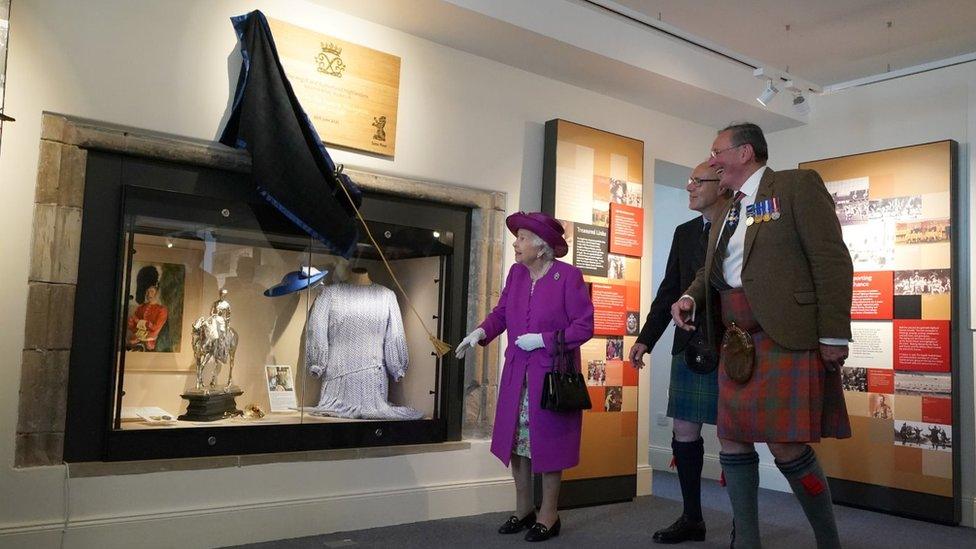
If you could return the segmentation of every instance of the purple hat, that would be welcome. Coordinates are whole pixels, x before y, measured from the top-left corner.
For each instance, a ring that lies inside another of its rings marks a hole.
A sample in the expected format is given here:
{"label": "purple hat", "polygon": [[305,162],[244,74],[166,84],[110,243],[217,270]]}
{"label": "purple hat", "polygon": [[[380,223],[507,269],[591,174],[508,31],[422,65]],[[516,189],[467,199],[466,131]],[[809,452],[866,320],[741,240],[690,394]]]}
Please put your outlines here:
{"label": "purple hat", "polygon": [[558,258],[565,256],[568,252],[568,244],[563,236],[564,230],[560,222],[548,215],[541,212],[517,212],[507,217],[506,224],[513,235],[517,235],[518,229],[525,229],[537,235],[553,249],[554,256]]}

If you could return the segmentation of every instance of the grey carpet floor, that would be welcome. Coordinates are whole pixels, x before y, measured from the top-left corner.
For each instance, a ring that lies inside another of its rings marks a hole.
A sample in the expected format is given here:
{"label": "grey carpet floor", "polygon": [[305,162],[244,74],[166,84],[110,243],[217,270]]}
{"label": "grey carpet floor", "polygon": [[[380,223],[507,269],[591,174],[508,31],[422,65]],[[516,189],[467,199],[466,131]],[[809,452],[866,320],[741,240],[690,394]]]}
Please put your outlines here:
{"label": "grey carpet floor", "polygon": [[[562,530],[559,536],[544,543],[541,547],[573,547],[603,549],[645,548],[653,546],[651,532],[668,524],[681,513],[680,492],[675,474],[655,472],[653,480],[655,495],[637,498],[634,502],[560,511]],[[379,548],[414,549],[438,547],[502,548],[531,546],[518,535],[500,536],[495,530],[507,517],[507,512],[482,515],[439,520],[246,545],[239,547],[250,549],[284,549]],[[838,506],[836,512],[841,538],[846,549],[976,548],[976,529],[943,526],[862,510]],[[765,549],[799,549],[815,547],[812,533],[799,506],[791,494],[761,489],[760,498],[761,533]],[[716,481],[703,482],[703,505],[708,534],[706,542],[681,544],[690,549],[728,548],[731,523],[731,512],[726,494]]]}

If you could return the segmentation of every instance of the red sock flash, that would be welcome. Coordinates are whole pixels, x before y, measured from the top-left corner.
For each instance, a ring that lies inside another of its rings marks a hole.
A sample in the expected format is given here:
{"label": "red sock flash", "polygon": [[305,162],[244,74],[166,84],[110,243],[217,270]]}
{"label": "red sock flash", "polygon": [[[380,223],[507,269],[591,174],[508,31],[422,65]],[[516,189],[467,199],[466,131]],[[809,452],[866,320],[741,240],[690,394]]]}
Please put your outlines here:
{"label": "red sock flash", "polygon": [[822,481],[812,472],[810,472],[800,478],[800,482],[808,494],[812,496],[817,496],[825,490],[825,487]]}

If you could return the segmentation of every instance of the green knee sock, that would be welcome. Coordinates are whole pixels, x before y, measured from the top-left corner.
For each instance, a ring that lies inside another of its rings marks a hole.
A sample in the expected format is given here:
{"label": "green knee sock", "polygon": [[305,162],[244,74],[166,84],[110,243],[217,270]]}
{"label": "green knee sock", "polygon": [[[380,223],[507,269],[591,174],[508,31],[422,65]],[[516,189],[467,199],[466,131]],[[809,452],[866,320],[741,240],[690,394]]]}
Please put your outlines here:
{"label": "green knee sock", "polygon": [[758,516],[759,458],[757,452],[738,454],[720,453],[720,461],[726,480],[726,489],[730,499],[733,511],[735,539],[734,546],[738,549],[759,549],[761,545],[760,541]]}
{"label": "green knee sock", "polygon": [[813,529],[819,549],[837,549],[841,547],[833,510],[831,496],[827,482],[813,449],[807,446],[803,454],[797,458],[788,462],[782,463],[776,462],[777,466],[787,479],[795,495],[799,501]]}

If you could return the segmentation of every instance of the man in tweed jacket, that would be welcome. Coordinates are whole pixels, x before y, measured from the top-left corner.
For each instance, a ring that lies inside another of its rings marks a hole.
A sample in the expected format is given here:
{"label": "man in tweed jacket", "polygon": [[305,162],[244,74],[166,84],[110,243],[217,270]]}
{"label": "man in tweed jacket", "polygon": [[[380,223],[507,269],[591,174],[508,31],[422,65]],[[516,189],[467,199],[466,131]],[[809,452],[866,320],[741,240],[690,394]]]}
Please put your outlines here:
{"label": "man in tweed jacket", "polygon": [[[681,488],[684,508],[681,516],[671,525],[654,533],[653,540],[659,543],[678,543],[691,540],[698,541],[704,540],[706,532],[701,510],[701,477],[704,455],[704,447],[701,431],[703,423],[716,424],[718,389],[717,371],[702,375],[692,371],[685,365],[684,351],[692,333],[675,329],[671,351],[672,355],[667,415],[673,419],[672,450]],[[703,264],[707,239],[711,221],[720,215],[729,195],[720,190],[718,174],[705,161],[693,170],[686,186],[689,198],[689,208],[703,214],[680,225],[675,229],[663,281],[659,287],[644,325],[629,355],[630,364],[638,369],[644,366],[643,355],[653,348],[671,322],[670,308],[692,281]]]}
{"label": "man in tweed jacket", "polygon": [[721,186],[736,193],[724,210],[724,221],[712,227],[705,264],[681,298],[671,308],[677,326],[687,330],[697,304],[704,304],[706,315],[717,314],[707,291],[710,286],[720,293],[723,323],[728,327],[733,321],[750,332],[757,352],[751,379],[741,383],[732,380],[720,365],[717,427],[722,449],[720,457],[734,514],[734,543],[741,547],[760,547],[757,506],[758,458],[753,443],[766,442],[809,519],[819,547],[840,547],[829,489],[810,442],[817,442],[822,437],[849,438],[850,426],[838,371],[848,354],[853,267],[830,196],[817,172],[806,170],[774,171],[766,168],[767,146],[761,129],[753,124],[738,124],[721,130],[712,144],[710,165],[720,173]]}

